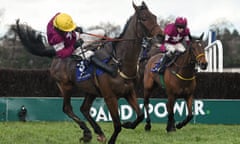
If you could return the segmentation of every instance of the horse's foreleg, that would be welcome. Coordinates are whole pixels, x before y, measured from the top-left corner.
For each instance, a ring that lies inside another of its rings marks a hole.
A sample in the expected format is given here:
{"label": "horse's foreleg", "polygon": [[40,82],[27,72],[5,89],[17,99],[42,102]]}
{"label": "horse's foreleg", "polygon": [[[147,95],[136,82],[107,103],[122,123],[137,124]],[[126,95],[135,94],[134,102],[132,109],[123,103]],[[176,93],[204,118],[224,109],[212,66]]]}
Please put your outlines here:
{"label": "horse's foreleg", "polygon": [[151,129],[151,120],[149,112],[149,101],[150,95],[151,95],[149,90],[145,89],[144,90],[144,106],[146,114],[146,122],[145,129],[146,131],[150,131]]}
{"label": "horse's foreleg", "polygon": [[114,131],[108,143],[109,144],[115,144],[116,139],[122,128],[121,129],[121,124],[120,117],[118,111],[118,101],[116,97],[117,96],[112,95],[111,96],[105,97],[105,101],[108,107],[109,111],[111,115],[114,126]]}
{"label": "horse's foreleg", "polygon": [[57,83],[63,97],[63,112],[76,122],[83,131],[83,138],[79,139],[82,141],[83,140],[84,142],[88,142],[92,139],[92,135],[90,130],[84,122],[85,121],[81,121],[81,120],[78,116],[74,114],[74,113],[72,109],[71,100],[70,94],[71,95],[72,86],[70,85],[62,85],[58,83]]}
{"label": "horse's foreleg", "polygon": [[132,89],[132,94],[128,97],[126,97],[126,99],[127,101],[137,114],[137,117],[135,121],[133,122],[127,122],[122,124],[122,125],[124,128],[128,128],[135,129],[138,124],[143,121],[144,117],[144,114],[140,109],[139,105],[137,101],[137,96],[135,91],[133,90]]}
{"label": "horse's foreleg", "polygon": [[101,128],[92,117],[91,118],[89,111],[90,113],[90,109],[92,105],[92,104],[96,97],[94,96],[87,95],[86,97],[85,95],[85,100],[84,100],[82,105],[80,109],[80,110],[85,117],[91,125],[93,128],[96,134],[98,134],[98,136],[97,140],[104,143],[106,142],[106,138]]}
{"label": "horse's foreleg", "polygon": [[83,131],[83,136],[84,137],[80,138],[80,141],[88,142],[91,141],[92,137],[92,135],[90,130],[87,126],[84,121],[81,121],[79,117],[75,115],[72,109],[71,102],[71,101],[70,97],[64,97],[63,112],[66,114],[76,122]]}
{"label": "horse's foreleg", "polygon": [[188,116],[181,122],[176,125],[177,128],[180,129],[192,120],[193,116],[192,111],[192,106],[193,96],[191,96],[187,99],[186,99],[188,111]]}
{"label": "horse's foreleg", "polygon": [[173,109],[175,101],[175,97],[174,99],[173,95],[168,95],[167,109],[168,113],[168,117],[167,128],[166,127],[167,132],[176,131],[175,124],[174,114]]}

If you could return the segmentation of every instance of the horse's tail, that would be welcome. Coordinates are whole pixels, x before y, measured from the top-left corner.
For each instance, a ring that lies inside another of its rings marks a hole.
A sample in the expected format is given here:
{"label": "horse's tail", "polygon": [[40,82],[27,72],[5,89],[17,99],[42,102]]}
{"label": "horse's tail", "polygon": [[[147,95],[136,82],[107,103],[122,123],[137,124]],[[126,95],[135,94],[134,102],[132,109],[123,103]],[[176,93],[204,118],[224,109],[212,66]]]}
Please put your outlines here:
{"label": "horse's tail", "polygon": [[47,46],[46,47],[44,43],[45,37],[39,32],[38,32],[29,26],[25,24],[19,24],[19,18],[16,22],[16,26],[14,29],[18,35],[25,49],[32,54],[38,56],[44,56],[52,58],[53,57],[56,55],[55,49],[51,47],[50,48],[46,48]]}

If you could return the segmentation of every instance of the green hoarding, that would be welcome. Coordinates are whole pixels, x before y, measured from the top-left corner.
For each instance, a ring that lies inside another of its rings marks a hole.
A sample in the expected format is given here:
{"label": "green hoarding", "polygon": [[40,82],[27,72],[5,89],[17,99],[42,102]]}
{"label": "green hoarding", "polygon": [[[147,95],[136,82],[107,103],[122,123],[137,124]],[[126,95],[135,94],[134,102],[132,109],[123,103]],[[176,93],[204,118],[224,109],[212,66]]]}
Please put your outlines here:
{"label": "green hoarding", "polygon": [[[9,98],[0,98],[0,121],[18,121],[19,119],[18,113],[23,105],[27,110],[27,115],[26,117],[27,121],[65,121],[70,120],[67,115],[62,112],[62,98],[43,98],[35,97],[25,98],[11,97]],[[240,100],[208,100],[206,99],[200,100],[195,99],[193,106],[194,119],[193,117],[192,123],[224,124],[240,124],[240,111],[237,109],[240,105]],[[153,122],[157,122],[166,123],[167,119],[166,103],[167,99],[151,99],[149,107],[150,107],[149,112]],[[105,104],[103,98],[97,98],[94,103],[91,109],[90,113],[93,118],[97,121],[111,121],[111,117]],[[122,121],[134,120],[136,117],[136,115],[132,109],[127,103],[124,99],[119,99],[119,109],[120,117]],[[185,102],[180,99],[175,104],[174,108],[176,121],[182,120],[188,113]],[[74,112],[82,119],[85,120],[79,110],[80,106],[83,101],[83,98],[72,98],[72,104]],[[143,99],[139,98],[138,101],[141,108],[143,111]]]}

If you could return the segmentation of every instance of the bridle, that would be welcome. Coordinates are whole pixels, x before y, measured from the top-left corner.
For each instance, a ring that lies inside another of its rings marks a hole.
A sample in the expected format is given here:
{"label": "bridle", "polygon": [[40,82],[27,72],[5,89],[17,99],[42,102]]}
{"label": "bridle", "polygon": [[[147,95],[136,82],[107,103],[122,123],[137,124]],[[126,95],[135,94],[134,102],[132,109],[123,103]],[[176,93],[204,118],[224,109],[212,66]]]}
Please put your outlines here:
{"label": "bridle", "polygon": [[[187,63],[186,65],[182,66],[181,67],[178,63],[177,65],[175,61],[174,64],[177,68],[177,70],[176,71],[172,70],[171,69],[172,74],[173,74],[180,79],[186,81],[190,81],[195,79],[195,75],[193,73],[193,76],[189,77],[184,77],[177,72],[181,69],[182,69],[190,67],[194,67],[195,63],[198,63],[199,59],[204,56],[205,56],[204,52],[197,54],[196,55],[193,51],[193,47],[191,46],[190,46],[187,51],[188,55],[191,55],[190,61],[188,62],[184,62],[182,63]],[[199,43],[197,42],[200,40],[195,40],[197,41],[193,41],[195,42]],[[198,48],[200,47],[196,47],[194,49]]]}
{"label": "bridle", "polygon": [[[136,20],[135,29],[137,39],[136,37],[135,40],[135,41],[139,42],[143,40],[142,39],[143,37],[151,35],[152,36],[155,29],[156,28],[160,26],[157,23],[150,27],[152,28],[148,29],[146,25],[144,23],[145,19],[144,21],[144,18],[140,17],[140,14],[138,13],[136,13],[136,18],[135,22]],[[135,75],[133,76],[128,76],[119,70],[120,71],[118,71],[121,77],[128,80],[133,79],[135,79],[137,76],[138,68],[137,66],[137,70]],[[142,30],[140,32],[142,32],[141,34],[139,33],[139,29],[140,29],[139,26],[140,26]],[[143,7],[141,10],[145,10]]]}
{"label": "bridle", "polygon": [[[160,26],[157,24],[157,23],[151,26],[151,27],[149,30],[148,27],[143,23],[146,21],[145,18],[141,17],[139,13],[141,12],[137,13],[136,29],[136,32],[138,32],[138,26],[140,22],[140,26],[144,29],[143,32],[142,36],[139,35],[139,33],[137,33],[137,38],[140,38],[148,36],[149,37],[154,35],[153,33],[155,29],[156,28]],[[142,10],[146,10],[148,9],[144,7],[142,8],[140,9]],[[151,16],[151,17],[155,17],[152,13]]]}

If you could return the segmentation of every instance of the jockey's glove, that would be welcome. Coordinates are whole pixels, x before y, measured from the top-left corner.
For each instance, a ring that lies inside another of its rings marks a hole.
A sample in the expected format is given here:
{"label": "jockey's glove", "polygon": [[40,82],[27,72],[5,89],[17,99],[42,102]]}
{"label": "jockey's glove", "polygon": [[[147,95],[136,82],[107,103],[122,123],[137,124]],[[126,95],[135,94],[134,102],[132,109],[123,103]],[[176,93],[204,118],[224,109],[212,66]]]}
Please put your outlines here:
{"label": "jockey's glove", "polygon": [[74,49],[78,49],[77,48],[82,46],[84,42],[82,39],[80,39],[76,41],[74,45]]}
{"label": "jockey's glove", "polygon": [[75,31],[80,33],[81,35],[83,32],[83,31],[82,27],[78,26],[77,26],[75,30]]}

